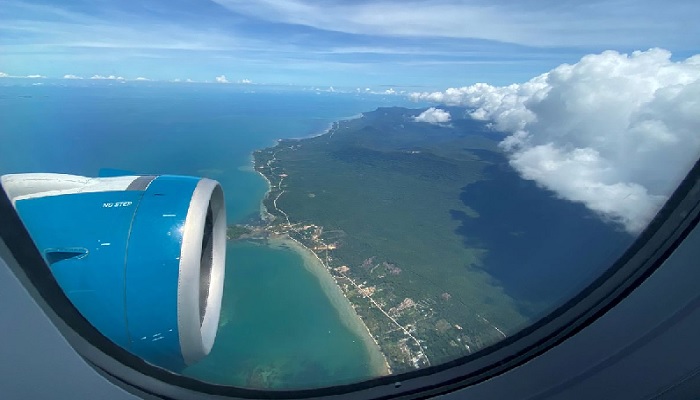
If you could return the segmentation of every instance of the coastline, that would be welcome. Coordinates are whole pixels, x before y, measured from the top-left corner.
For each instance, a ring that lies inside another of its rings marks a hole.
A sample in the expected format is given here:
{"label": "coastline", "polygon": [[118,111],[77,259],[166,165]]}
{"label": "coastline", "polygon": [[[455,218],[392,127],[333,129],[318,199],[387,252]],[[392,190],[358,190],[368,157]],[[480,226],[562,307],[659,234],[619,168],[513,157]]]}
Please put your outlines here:
{"label": "coastline", "polygon": [[264,204],[264,200],[272,190],[272,186],[270,180],[261,172],[256,170],[253,165],[252,170],[258,174],[264,179],[267,184],[267,190],[263,198],[260,202],[259,214],[261,221],[270,221],[273,216],[268,211]]}
{"label": "coastline", "polygon": [[268,239],[268,246],[275,248],[288,248],[302,256],[305,268],[317,278],[324,292],[339,314],[343,323],[352,331],[362,339],[369,356],[372,374],[378,377],[391,374],[391,369],[385,355],[382,351],[377,340],[373,336],[365,323],[355,310],[353,305],[342,290],[333,276],[317,254],[297,240],[285,234],[285,235]]}
{"label": "coastline", "polygon": [[[363,341],[369,357],[371,375],[376,377],[390,375],[392,370],[386,356],[380,347],[379,343],[355,309],[353,304],[345,294],[325,263],[319,257],[315,252],[297,240],[285,234],[281,236],[269,237],[266,245],[275,248],[285,247],[299,254],[303,259],[305,268],[317,278],[324,292],[339,314],[343,323]],[[272,191],[272,183],[267,177],[255,167],[255,160],[254,155],[252,169],[262,177],[267,184],[267,191],[260,203],[260,216],[261,220],[268,223],[275,219],[274,215],[270,213],[265,205],[264,201]],[[332,129],[329,129],[321,135],[332,133]]]}
{"label": "coastline", "polygon": [[334,121],[329,123],[326,128],[319,132],[312,133],[306,136],[283,139],[286,140],[300,140],[320,137],[325,135],[331,133],[331,131],[337,128],[341,123],[358,119],[362,118],[365,114],[362,112],[346,117],[341,117]]}

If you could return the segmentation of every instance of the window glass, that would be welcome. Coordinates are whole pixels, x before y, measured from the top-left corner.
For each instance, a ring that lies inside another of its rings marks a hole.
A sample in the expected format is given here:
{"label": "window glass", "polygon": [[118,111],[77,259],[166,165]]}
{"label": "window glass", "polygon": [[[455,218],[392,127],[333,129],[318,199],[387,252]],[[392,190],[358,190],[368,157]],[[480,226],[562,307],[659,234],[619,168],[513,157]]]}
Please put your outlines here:
{"label": "window glass", "polygon": [[565,10],[546,1],[523,5],[446,2],[261,2],[254,4],[236,1],[54,2],[9,0],[0,16],[0,167],[3,186],[59,284],[83,315],[112,341],[150,362],[202,381],[258,389],[304,389],[344,384],[428,367],[473,354],[522,330],[571,298],[613,264],[647,226],[700,155],[700,73],[694,4],[660,10],[654,4],[573,6]]}

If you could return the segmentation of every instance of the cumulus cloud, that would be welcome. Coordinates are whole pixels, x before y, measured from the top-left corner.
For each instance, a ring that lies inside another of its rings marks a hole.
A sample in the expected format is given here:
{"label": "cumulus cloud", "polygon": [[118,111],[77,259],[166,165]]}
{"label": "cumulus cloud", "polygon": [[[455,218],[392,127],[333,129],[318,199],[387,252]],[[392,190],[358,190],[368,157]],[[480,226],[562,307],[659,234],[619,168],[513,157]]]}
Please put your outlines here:
{"label": "cumulus cloud", "polygon": [[63,79],[83,79],[82,77],[75,75],[71,74],[67,74],[63,76]]}
{"label": "cumulus cloud", "polygon": [[249,79],[243,79],[238,81],[239,84],[252,84],[252,81]]}
{"label": "cumulus cloud", "polygon": [[9,74],[2,72],[0,72],[0,78],[5,78],[10,76]]}
{"label": "cumulus cloud", "polygon": [[215,79],[217,83],[229,83],[225,75],[220,75],[222,76],[217,76]]}
{"label": "cumulus cloud", "polygon": [[700,154],[700,54],[678,62],[671,61],[671,54],[662,48],[629,54],[611,51],[585,56],[575,65],[564,64],[525,83],[502,87],[480,84],[433,93],[411,93],[410,98],[469,107],[473,118],[491,122],[493,128],[506,134],[500,145],[507,152],[511,164],[523,178],[536,181],[539,185],[555,192],[559,197],[584,204],[604,218],[619,223],[630,233],[639,233],[649,222]]}
{"label": "cumulus cloud", "polygon": [[31,74],[33,75],[28,75],[27,78],[34,79],[41,79],[46,78],[45,76],[37,74]]}
{"label": "cumulus cloud", "polygon": [[419,115],[413,118],[415,122],[424,122],[434,124],[438,124],[445,123],[449,122],[451,118],[450,113],[444,110],[435,107],[431,107],[423,112]]}
{"label": "cumulus cloud", "polygon": [[134,80],[137,81],[149,81],[150,79],[143,77],[138,77]]}

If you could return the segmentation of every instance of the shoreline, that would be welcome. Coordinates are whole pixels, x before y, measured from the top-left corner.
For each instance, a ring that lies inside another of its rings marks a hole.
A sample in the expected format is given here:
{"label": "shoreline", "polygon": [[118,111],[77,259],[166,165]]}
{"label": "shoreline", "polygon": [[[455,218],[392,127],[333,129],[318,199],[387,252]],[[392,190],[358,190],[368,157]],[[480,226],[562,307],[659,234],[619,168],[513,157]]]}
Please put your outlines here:
{"label": "shoreline", "polygon": [[277,140],[277,143],[282,140],[293,140],[298,141],[306,139],[316,138],[331,133],[332,130],[338,127],[341,123],[345,122],[350,121],[364,117],[364,113],[362,112],[348,117],[342,117],[329,123],[326,128],[319,132],[312,133],[306,136],[290,138],[280,139]]}
{"label": "shoreline", "polygon": [[322,136],[328,133],[335,127],[338,122],[330,122],[325,129],[324,129],[319,132],[310,133],[310,134],[306,136],[287,138],[282,139],[278,139],[278,144],[281,140],[285,140],[300,141],[306,139],[314,138]]}
{"label": "shoreline", "polygon": [[[354,305],[344,292],[327,266],[315,252],[299,241],[286,234],[279,236],[267,238],[267,246],[274,248],[287,247],[301,256],[304,262],[305,268],[316,277],[322,289],[340,316],[342,323],[363,341],[369,358],[371,374],[375,377],[390,375],[392,370],[387,358],[379,343],[355,309]],[[272,182],[261,172],[255,168],[255,159],[253,155],[253,164],[252,169],[262,177],[267,184],[267,190],[263,198],[260,202],[260,217],[263,222],[269,223],[276,217],[269,212],[264,202],[272,190]],[[332,133],[332,129],[328,129],[323,135]]]}
{"label": "shoreline", "polygon": [[285,234],[285,235],[268,239],[268,246],[275,248],[281,248],[286,247],[299,254],[303,259],[305,268],[317,278],[324,292],[334,307],[338,312],[344,325],[361,338],[367,350],[373,375],[380,376],[386,376],[392,373],[389,363],[378,342],[362,319],[356,311],[352,303],[342,290],[324,262],[320,259],[316,253],[297,240]]}
{"label": "shoreline", "polygon": [[264,200],[272,190],[272,185],[270,181],[264,174],[256,170],[253,166],[253,170],[263,178],[267,184],[267,190],[262,200],[260,201],[259,214],[261,220],[266,222],[271,220],[272,215],[269,212],[264,204]]}

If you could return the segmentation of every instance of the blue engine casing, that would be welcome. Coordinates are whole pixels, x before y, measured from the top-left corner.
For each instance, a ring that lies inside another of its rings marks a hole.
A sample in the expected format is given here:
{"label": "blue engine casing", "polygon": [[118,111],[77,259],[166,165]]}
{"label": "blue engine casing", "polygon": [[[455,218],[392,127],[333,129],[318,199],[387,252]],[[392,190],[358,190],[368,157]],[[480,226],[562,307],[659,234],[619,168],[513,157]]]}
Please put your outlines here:
{"label": "blue engine casing", "polygon": [[218,327],[224,278],[226,221],[223,192],[219,184],[213,180],[181,176],[126,176],[106,178],[90,178],[59,174],[17,174],[2,176],[2,184],[60,286],[79,311],[98,329],[115,343],[153,364],[177,371],[207,355],[213,345]]}

